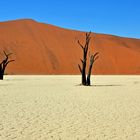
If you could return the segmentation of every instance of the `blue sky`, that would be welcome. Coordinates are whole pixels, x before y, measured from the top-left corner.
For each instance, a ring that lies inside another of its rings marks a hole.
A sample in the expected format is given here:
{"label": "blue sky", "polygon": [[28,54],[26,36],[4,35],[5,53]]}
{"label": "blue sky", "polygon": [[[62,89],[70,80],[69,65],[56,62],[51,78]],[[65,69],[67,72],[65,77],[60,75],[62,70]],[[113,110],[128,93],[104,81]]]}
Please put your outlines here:
{"label": "blue sky", "polygon": [[140,0],[0,0],[0,21],[4,21],[17,19],[28,18],[33,19],[38,21],[55,25],[66,28],[87,31],[91,30],[91,31],[100,33],[111,34],[127,37],[140,38]]}

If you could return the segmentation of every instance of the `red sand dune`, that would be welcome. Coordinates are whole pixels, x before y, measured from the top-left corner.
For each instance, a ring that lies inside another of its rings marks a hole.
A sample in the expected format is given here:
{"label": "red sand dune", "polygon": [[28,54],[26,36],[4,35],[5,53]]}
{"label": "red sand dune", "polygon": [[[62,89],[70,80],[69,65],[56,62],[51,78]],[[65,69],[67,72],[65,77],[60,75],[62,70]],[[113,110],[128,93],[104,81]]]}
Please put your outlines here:
{"label": "red sand dune", "polygon": [[[7,52],[12,52],[13,56],[10,57],[15,59],[16,61],[8,65],[6,73],[11,74],[80,74],[77,64],[80,63],[80,59],[82,56],[82,51],[77,42],[78,38],[82,42],[84,42],[85,34],[84,32],[70,30],[61,28],[47,24],[40,23],[33,20],[26,19],[24,20],[19,20],[4,22],[0,22],[0,56],[3,57],[2,51],[4,50]],[[135,39],[119,37],[110,35],[101,34],[97,34],[93,33],[90,48],[90,53],[94,51],[100,51],[100,58],[95,62],[93,70],[93,74],[140,74],[140,39]]]}

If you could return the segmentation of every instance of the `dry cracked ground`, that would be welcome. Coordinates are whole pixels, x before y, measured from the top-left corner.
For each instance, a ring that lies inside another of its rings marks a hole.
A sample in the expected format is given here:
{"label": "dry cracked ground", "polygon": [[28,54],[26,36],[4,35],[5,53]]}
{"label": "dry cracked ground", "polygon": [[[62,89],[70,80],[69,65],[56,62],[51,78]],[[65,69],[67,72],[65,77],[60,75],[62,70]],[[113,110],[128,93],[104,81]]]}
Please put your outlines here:
{"label": "dry cracked ground", "polygon": [[79,85],[81,78],[80,76],[52,76],[45,76],[5,76],[4,81],[0,81],[0,140],[136,140],[140,139],[140,76],[92,76],[92,86],[88,87],[80,86]]}

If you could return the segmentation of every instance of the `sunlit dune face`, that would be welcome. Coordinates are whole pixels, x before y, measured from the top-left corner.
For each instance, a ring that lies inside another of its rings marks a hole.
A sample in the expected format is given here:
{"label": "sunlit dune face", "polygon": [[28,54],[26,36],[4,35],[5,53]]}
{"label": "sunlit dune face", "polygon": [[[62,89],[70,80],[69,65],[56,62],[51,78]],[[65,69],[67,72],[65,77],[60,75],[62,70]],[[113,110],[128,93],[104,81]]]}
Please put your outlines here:
{"label": "sunlit dune face", "polygon": [[[82,50],[79,46],[77,42],[79,39],[84,45],[85,33],[77,31],[69,30],[46,24],[39,23],[35,21],[31,20],[18,20],[16,21],[4,22],[0,23],[0,51],[2,52],[4,50],[7,52],[13,53],[12,57],[16,60],[15,62],[10,64],[7,68],[6,73],[13,74],[80,74],[79,70],[77,65],[81,63],[79,58],[82,58]],[[90,54],[97,51],[100,53],[99,58],[96,62],[93,67],[93,74],[140,74],[140,44],[140,40],[136,39],[131,39],[118,37],[109,35],[97,34],[92,34],[92,38],[90,44]],[[1,58],[2,54],[0,52]]]}

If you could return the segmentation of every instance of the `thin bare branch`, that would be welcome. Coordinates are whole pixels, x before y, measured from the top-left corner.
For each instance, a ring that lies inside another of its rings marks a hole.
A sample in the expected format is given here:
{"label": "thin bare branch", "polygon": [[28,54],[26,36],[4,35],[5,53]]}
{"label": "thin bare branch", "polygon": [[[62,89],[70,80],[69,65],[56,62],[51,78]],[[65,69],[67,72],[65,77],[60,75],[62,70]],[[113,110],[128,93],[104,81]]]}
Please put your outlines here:
{"label": "thin bare branch", "polygon": [[9,56],[10,55],[14,53],[5,54],[7,53],[4,51],[3,51],[5,55],[5,56]]}
{"label": "thin bare branch", "polygon": [[78,39],[78,43],[83,50],[84,48],[82,44],[81,44],[79,40]]}
{"label": "thin bare branch", "polygon": [[5,65],[6,65],[11,62],[16,61],[14,60],[10,60],[6,62]]}
{"label": "thin bare branch", "polygon": [[83,64],[85,62],[81,59],[80,59]]}
{"label": "thin bare branch", "polygon": [[5,55],[6,57],[7,55],[5,51],[3,51]]}
{"label": "thin bare branch", "polygon": [[91,31],[88,33],[86,33],[86,38],[90,38],[89,37],[91,33]]}
{"label": "thin bare branch", "polygon": [[86,54],[88,52],[89,44],[91,37],[88,35],[86,35],[86,38],[85,49]]}
{"label": "thin bare branch", "polygon": [[97,55],[94,59],[94,62],[100,57],[98,56]]}
{"label": "thin bare branch", "polygon": [[96,52],[93,56],[94,60],[95,58],[99,53],[100,52]]}
{"label": "thin bare branch", "polygon": [[14,53],[10,53],[8,54],[6,55],[8,56],[12,54]]}
{"label": "thin bare branch", "polygon": [[82,73],[82,70],[80,65],[78,63],[78,67],[81,73]]}

